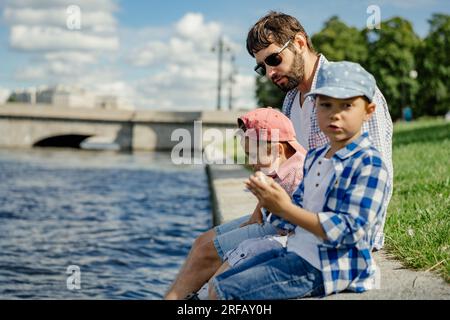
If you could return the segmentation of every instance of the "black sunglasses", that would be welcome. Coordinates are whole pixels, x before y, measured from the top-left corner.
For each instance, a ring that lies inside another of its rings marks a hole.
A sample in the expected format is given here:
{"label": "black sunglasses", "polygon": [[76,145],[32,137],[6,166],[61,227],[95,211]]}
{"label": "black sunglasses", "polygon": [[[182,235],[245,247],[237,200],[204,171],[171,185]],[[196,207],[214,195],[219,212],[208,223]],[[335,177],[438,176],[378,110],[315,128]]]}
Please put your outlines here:
{"label": "black sunglasses", "polygon": [[265,65],[271,66],[273,67],[277,66],[282,63],[282,58],[280,55],[283,50],[288,47],[288,46],[291,41],[290,39],[289,41],[285,43],[281,49],[267,56],[264,60],[264,62],[259,64],[255,66],[254,71],[260,75],[264,77],[266,73],[266,69]]}

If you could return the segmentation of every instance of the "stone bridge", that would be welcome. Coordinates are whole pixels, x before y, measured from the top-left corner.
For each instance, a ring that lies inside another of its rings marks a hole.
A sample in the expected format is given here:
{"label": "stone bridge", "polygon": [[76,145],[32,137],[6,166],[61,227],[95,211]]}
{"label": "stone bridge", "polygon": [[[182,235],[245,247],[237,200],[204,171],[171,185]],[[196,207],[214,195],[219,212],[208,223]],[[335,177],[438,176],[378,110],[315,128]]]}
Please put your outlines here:
{"label": "stone bridge", "polygon": [[[190,134],[192,138],[197,137],[203,140],[203,132],[207,129],[215,128],[223,132],[228,128],[235,128],[237,117],[244,112],[228,111],[175,112],[139,110],[133,111],[72,108],[61,108],[42,105],[27,105],[15,103],[0,106],[0,147],[17,147],[52,146],[79,147],[81,143],[87,139],[116,144],[122,150],[169,150],[179,143],[178,139],[173,140],[172,134],[176,129],[181,129]],[[194,128],[194,121],[201,121],[201,131]]]}

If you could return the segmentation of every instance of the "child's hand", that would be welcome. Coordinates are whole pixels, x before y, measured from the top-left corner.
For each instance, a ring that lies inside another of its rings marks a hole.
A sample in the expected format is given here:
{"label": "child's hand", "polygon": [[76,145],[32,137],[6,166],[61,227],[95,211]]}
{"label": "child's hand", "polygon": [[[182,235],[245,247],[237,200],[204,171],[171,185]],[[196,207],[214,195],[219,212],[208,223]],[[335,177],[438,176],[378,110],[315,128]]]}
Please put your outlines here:
{"label": "child's hand", "polygon": [[247,225],[254,224],[263,224],[263,222],[261,210],[262,207],[258,204],[254,211],[249,220],[241,224],[240,227],[243,227]]}
{"label": "child's hand", "polygon": [[[263,224],[262,207],[259,201],[251,216],[249,220],[240,225],[240,227],[244,227],[244,226],[257,223],[258,224]],[[247,189],[246,189],[245,190],[249,192],[251,191]]]}
{"label": "child's hand", "polygon": [[246,186],[258,199],[261,205],[261,206],[283,218],[283,213],[286,207],[291,204],[291,200],[289,196],[285,190],[277,183],[272,179],[268,177],[265,177],[265,182],[261,181],[259,177],[255,174],[250,177],[246,182]]}

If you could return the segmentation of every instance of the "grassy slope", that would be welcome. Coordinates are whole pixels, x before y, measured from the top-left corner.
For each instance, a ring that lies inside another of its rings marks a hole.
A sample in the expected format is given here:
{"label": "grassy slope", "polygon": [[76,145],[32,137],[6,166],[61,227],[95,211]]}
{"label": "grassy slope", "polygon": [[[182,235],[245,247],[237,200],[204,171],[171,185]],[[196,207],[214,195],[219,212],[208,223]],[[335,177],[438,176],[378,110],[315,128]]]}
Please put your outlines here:
{"label": "grassy slope", "polygon": [[450,123],[446,123],[442,120],[423,120],[418,122],[396,124],[394,131],[393,153],[394,163],[394,193],[389,207],[387,220],[385,229],[387,236],[386,244],[388,249],[404,262],[407,267],[426,270],[432,268],[441,274],[450,283]]}

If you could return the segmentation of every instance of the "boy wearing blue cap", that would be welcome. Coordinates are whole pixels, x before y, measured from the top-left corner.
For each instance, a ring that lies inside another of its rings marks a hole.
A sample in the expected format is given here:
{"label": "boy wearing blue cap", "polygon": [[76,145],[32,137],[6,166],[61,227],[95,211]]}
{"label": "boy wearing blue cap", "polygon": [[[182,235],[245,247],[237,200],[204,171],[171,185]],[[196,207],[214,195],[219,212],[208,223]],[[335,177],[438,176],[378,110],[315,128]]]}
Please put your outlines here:
{"label": "boy wearing blue cap", "polygon": [[265,208],[297,226],[295,232],[288,237],[286,248],[279,248],[264,252],[217,276],[210,283],[210,299],[285,299],[309,296],[322,296],[346,290],[361,292],[374,288],[377,269],[371,255],[376,234],[382,223],[385,210],[385,199],[389,193],[388,172],[378,150],[373,147],[367,133],[361,134],[362,124],[369,119],[376,109],[372,99],[376,87],[374,78],[358,64],[347,62],[335,62],[323,67],[319,74],[316,89],[307,94],[316,96],[317,118],[320,128],[331,141],[326,145],[309,151],[304,162],[304,179],[293,196],[292,203],[288,194],[274,181],[263,184],[254,175],[247,182],[247,186]]}

